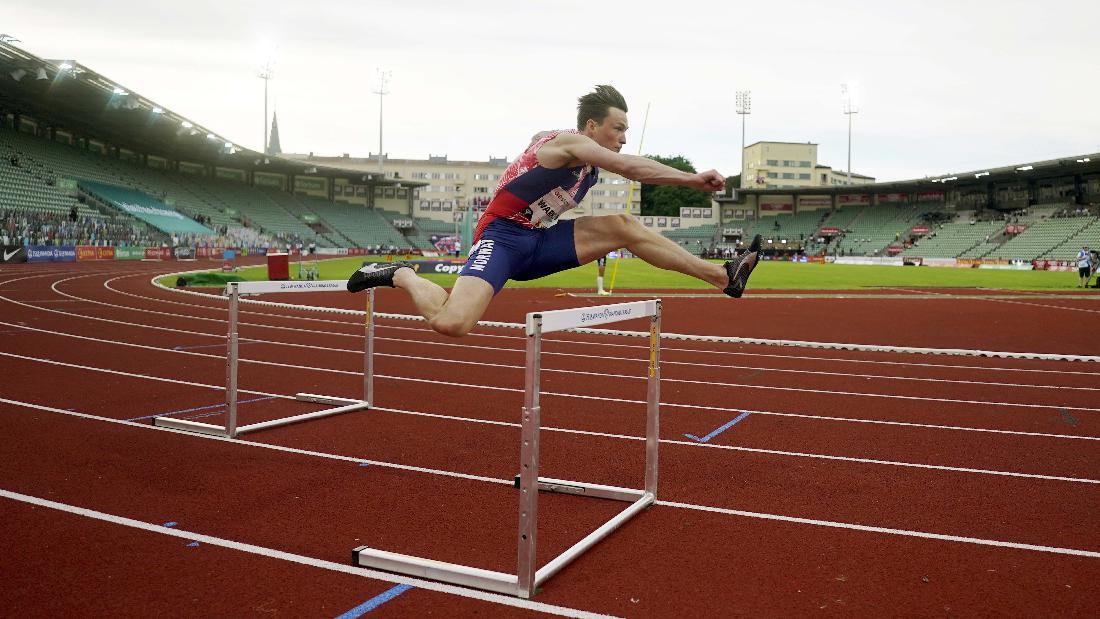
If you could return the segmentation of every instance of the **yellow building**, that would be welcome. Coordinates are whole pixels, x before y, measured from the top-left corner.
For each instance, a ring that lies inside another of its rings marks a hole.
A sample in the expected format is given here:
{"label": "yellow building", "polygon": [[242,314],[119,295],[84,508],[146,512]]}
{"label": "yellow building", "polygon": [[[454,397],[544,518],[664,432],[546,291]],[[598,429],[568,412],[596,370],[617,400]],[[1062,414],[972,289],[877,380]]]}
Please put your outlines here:
{"label": "yellow building", "polygon": [[849,176],[847,172],[834,170],[829,166],[819,165],[817,158],[818,145],[813,143],[757,142],[744,148],[742,161],[741,188],[752,189],[818,187],[871,184],[876,180],[872,177],[853,173]]}

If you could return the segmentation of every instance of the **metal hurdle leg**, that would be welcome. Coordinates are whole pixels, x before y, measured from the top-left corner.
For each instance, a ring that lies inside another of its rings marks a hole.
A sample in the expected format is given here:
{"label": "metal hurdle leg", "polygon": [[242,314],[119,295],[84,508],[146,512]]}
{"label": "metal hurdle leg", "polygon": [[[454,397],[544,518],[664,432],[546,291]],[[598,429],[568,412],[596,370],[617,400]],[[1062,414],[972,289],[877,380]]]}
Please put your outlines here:
{"label": "metal hurdle leg", "polygon": [[[352,551],[352,564],[528,598],[532,597],[539,586],[620,526],[654,503],[657,485],[660,359],[660,300],[603,306],[604,315],[591,314],[601,307],[527,314],[527,328],[525,394],[521,427],[521,466],[515,482],[519,492],[519,521],[517,541],[517,571],[515,575],[360,546]],[[645,490],[641,490],[538,477],[539,460],[541,343],[543,333],[585,325],[592,325],[645,316],[652,316],[647,402]],[[536,561],[538,491],[562,492],[631,502],[629,506],[538,570]]]}
{"label": "metal hurdle leg", "polygon": [[[238,327],[239,299],[243,284],[254,287],[256,292],[281,292],[278,288],[270,286],[278,282],[232,282],[227,285],[229,301],[226,366],[226,421],[224,426],[167,417],[157,417],[152,421],[156,426],[233,438],[246,433],[369,408],[373,399],[373,369],[375,289],[368,290],[365,323],[364,370],[363,386],[365,399],[360,400],[305,393],[299,393],[294,397],[300,401],[337,406],[333,408],[240,426],[237,422],[237,396],[238,390],[239,342]],[[309,286],[290,291],[332,290],[330,283],[321,281],[315,289]]]}
{"label": "metal hurdle leg", "polygon": [[536,568],[537,515],[539,483],[538,477],[540,416],[539,394],[541,361],[541,317],[534,316],[534,333],[528,333],[526,346],[525,399],[522,411],[521,436],[521,464],[519,484],[520,495],[518,540],[518,594],[523,597],[532,597],[536,586]]}

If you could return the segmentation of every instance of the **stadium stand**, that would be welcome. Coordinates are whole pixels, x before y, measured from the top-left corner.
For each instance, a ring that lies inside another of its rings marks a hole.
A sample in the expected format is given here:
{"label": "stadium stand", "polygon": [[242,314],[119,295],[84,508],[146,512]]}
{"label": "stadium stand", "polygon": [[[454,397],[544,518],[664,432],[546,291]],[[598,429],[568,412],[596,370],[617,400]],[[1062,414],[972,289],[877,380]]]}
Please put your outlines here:
{"label": "stadium stand", "polygon": [[415,232],[406,237],[413,242],[415,247],[424,250],[433,250],[434,246],[431,242],[431,236],[443,237],[455,235],[455,224],[429,218],[414,218]]}
{"label": "stadium stand", "polygon": [[1051,256],[1055,249],[1065,245],[1069,239],[1076,238],[1096,221],[1094,217],[1073,217],[1047,219],[1032,223],[1026,230],[983,257],[984,258],[1025,260],[1030,261],[1045,256]]}
{"label": "stadium stand", "polygon": [[930,258],[950,258],[957,257],[986,241],[986,238],[999,233],[1003,228],[1003,222],[992,221],[986,222],[979,222],[971,211],[964,211],[959,213],[955,221],[933,225],[931,233],[915,242],[912,246],[902,252],[902,256],[916,256]]}
{"label": "stadium stand", "polygon": [[[413,247],[415,240],[407,239],[389,223],[396,215],[392,213],[382,214],[365,208],[269,189],[252,187],[235,181],[207,178],[173,171],[157,170],[113,159],[67,145],[0,128],[0,152],[4,157],[0,170],[0,205],[7,209],[66,215],[75,205],[79,216],[88,219],[92,228],[102,229],[110,221],[112,230],[120,230],[118,221],[128,221],[132,227],[140,222],[117,212],[97,226],[94,221],[105,216],[94,208],[96,201],[78,202],[76,190],[60,189],[61,179],[70,179],[84,189],[96,188],[109,194],[129,189],[141,193],[130,198],[175,209],[192,221],[200,221],[210,227],[209,234],[219,234],[230,240],[252,235],[262,244],[317,244],[322,246]],[[123,237],[171,240],[139,226]],[[105,199],[100,204],[117,204],[117,200]],[[182,234],[205,234],[200,230],[192,230]],[[243,231],[248,228],[255,229],[255,235]]]}
{"label": "stadium stand", "polygon": [[[912,228],[923,221],[924,215],[935,208],[930,205],[903,205],[885,204],[868,207],[860,207],[860,214],[845,226],[835,225],[835,217],[829,218],[824,225],[841,228],[844,232],[843,238],[839,241],[838,246],[853,255],[884,255],[891,245],[901,246],[902,242],[907,239]],[[842,211],[851,207],[845,207]]]}
{"label": "stadium stand", "polygon": [[682,228],[662,231],[661,234],[667,238],[683,246],[693,253],[698,253],[697,249],[713,247],[718,230],[718,224],[705,224],[688,228]]}
{"label": "stadium stand", "polygon": [[1091,217],[1085,216],[1087,223],[1069,238],[1045,253],[1039,256],[1039,259],[1050,260],[1069,260],[1074,258],[1083,245],[1095,250],[1100,247],[1100,217]]}

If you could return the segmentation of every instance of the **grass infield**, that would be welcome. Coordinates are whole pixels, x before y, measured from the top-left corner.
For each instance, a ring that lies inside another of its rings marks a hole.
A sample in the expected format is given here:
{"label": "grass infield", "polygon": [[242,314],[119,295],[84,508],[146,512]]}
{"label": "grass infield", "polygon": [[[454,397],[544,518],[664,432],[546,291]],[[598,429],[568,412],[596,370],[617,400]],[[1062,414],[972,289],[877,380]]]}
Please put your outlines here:
{"label": "grass infield", "polygon": [[[750,290],[854,290],[864,288],[976,288],[1019,290],[1063,290],[1076,288],[1079,280],[1076,272],[1022,271],[952,268],[842,265],[780,262],[762,262],[754,272],[749,286]],[[688,276],[655,268],[637,259],[625,259],[619,265],[614,287],[618,290],[643,289],[712,289],[708,285]],[[595,288],[597,269],[594,263],[532,281],[524,282],[510,281],[506,287],[573,289],[590,291]],[[345,279],[363,263],[363,257],[317,260],[320,279]],[[250,281],[267,279],[266,266],[241,268],[235,275]],[[444,287],[450,287],[458,276],[442,274],[421,274]],[[214,277],[206,282],[190,285],[220,285],[224,283],[217,269],[212,269]],[[612,260],[608,264],[605,276],[605,288],[609,283],[616,262]],[[158,279],[162,284],[172,287],[176,285],[176,275]],[[289,269],[292,279],[298,279],[297,262],[292,262]]]}

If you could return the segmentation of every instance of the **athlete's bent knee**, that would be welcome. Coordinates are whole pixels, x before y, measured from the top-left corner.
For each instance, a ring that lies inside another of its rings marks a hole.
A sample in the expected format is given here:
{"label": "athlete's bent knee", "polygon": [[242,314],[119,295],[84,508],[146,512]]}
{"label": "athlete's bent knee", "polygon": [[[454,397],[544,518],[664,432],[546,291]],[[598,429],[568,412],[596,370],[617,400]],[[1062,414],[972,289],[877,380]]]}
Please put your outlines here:
{"label": "athlete's bent knee", "polygon": [[437,316],[429,321],[429,326],[435,331],[443,335],[451,337],[461,337],[469,333],[477,321],[471,321],[442,316]]}

